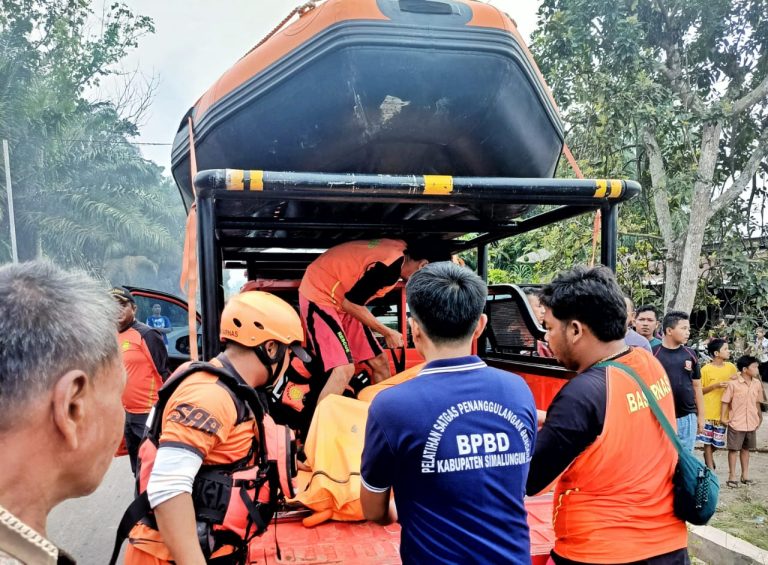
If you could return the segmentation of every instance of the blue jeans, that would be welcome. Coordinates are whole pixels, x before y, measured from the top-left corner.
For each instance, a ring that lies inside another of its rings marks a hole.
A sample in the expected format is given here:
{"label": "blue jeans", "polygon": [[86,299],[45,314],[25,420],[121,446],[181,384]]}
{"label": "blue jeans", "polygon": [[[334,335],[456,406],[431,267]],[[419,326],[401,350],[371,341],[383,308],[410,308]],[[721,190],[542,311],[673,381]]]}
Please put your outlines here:
{"label": "blue jeans", "polygon": [[689,414],[687,415],[676,419],[678,436],[684,448],[693,453],[698,423],[697,414]]}

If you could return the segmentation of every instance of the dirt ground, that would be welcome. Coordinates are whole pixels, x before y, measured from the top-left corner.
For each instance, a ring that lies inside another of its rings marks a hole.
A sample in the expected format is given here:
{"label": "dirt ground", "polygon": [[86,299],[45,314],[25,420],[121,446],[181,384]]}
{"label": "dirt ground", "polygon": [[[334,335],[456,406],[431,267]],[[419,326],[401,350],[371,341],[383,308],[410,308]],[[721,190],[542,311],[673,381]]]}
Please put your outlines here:
{"label": "dirt ground", "polygon": [[[738,488],[730,488],[726,486],[728,471],[727,451],[718,450],[715,455],[716,471],[721,483],[720,498],[717,511],[710,524],[747,541],[768,551],[768,414],[764,414],[765,420],[758,432],[758,452],[751,452],[749,478],[756,481],[755,485],[748,486],[742,485]],[[740,475],[740,469],[737,462],[737,479]]]}

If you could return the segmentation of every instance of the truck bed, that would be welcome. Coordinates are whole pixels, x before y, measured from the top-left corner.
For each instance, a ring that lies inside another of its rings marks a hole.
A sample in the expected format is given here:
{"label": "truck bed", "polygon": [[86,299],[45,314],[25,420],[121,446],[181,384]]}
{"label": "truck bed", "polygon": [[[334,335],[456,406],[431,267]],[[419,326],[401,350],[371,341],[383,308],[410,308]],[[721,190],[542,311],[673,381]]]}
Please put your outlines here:
{"label": "truck bed", "polygon": [[[305,528],[300,521],[277,522],[277,526],[272,526],[266,534],[251,543],[250,563],[254,565],[275,565],[281,563],[365,565],[395,565],[401,563],[399,555],[400,525],[380,526],[371,522],[326,522],[313,528]],[[531,556],[533,565],[544,565],[553,546],[554,536],[551,523],[552,494],[526,498],[531,541]],[[276,553],[275,538],[279,545],[282,556],[279,560]],[[482,509],[478,508],[477,520],[482,521]]]}

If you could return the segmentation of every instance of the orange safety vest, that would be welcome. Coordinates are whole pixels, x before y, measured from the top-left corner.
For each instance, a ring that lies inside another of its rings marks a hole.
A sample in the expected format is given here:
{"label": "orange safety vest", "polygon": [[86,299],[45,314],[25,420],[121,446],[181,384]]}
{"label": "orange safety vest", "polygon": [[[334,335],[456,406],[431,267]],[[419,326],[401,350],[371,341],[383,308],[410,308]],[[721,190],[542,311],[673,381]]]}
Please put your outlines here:
{"label": "orange safety vest", "polygon": [[[677,461],[677,452],[657,421],[640,389],[632,378],[615,367],[608,367],[606,376],[607,386],[606,411],[603,431],[593,443],[573,461],[557,482],[554,499],[553,521],[556,538],[554,550],[558,555],[574,561],[594,563],[629,563],[687,547],[687,531],[685,523],[674,515],[672,478]],[[635,369],[654,393],[661,408],[674,425],[674,403],[669,381],[663,368],[651,354],[639,348],[633,348],[631,352],[616,360]]]}
{"label": "orange safety vest", "polygon": [[[360,280],[367,270],[377,263],[389,265],[404,255],[406,244],[403,240],[381,239],[364,241],[354,241],[341,244],[328,250],[309,265],[299,287],[299,293],[308,300],[317,304],[341,309],[341,304],[347,292]],[[394,288],[394,284],[378,291],[374,297],[381,297]]]}
{"label": "orange safety vest", "polygon": [[122,397],[122,402],[126,411],[133,414],[148,414],[158,398],[157,394],[163,383],[150,352],[140,332],[131,327],[118,334],[118,340],[122,351],[124,364],[127,376],[126,383]]}

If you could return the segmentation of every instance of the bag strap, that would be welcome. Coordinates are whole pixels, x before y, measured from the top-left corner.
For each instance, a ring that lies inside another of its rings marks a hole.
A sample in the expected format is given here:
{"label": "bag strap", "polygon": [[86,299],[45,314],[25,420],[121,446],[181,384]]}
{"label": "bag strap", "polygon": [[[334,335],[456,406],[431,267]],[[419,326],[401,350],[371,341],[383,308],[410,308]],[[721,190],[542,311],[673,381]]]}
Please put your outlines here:
{"label": "bag strap", "polygon": [[640,386],[653,413],[679,454],[681,454],[685,451],[676,432],[663,412],[657,402],[654,395],[642,378],[630,367],[620,362],[608,360],[597,364],[594,367],[614,367],[621,370],[628,375]]}
{"label": "bag strap", "polygon": [[123,543],[128,537],[130,532],[134,525],[147,516],[151,511],[147,494],[145,491],[131,503],[125,512],[118,527],[112,554],[108,565],[115,565],[119,556]]}
{"label": "bag strap", "polygon": [[[396,374],[402,373],[405,369],[406,361],[406,349],[404,345],[402,348],[394,349],[390,349],[390,351],[395,369]],[[399,351],[400,355],[397,355]]]}

